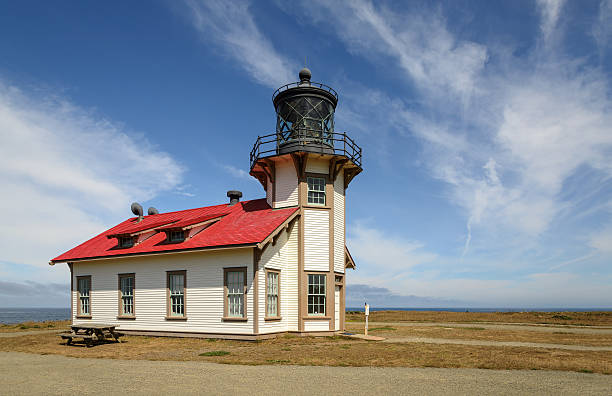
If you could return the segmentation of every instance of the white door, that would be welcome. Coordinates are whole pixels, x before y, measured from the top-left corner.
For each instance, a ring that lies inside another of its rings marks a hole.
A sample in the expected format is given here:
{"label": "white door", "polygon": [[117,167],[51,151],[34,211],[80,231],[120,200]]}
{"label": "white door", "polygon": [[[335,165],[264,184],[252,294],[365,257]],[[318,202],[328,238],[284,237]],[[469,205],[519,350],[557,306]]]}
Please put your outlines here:
{"label": "white door", "polygon": [[340,286],[335,286],[335,329],[336,331],[340,330]]}

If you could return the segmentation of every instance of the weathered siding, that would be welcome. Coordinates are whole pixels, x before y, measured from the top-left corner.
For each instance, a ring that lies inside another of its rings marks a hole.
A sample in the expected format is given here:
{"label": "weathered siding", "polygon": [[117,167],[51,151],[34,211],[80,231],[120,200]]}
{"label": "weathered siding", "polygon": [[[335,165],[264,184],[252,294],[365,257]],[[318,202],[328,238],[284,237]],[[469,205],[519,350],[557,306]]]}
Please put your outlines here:
{"label": "weathered siding", "polygon": [[[235,334],[248,334],[253,332],[253,303],[252,299],[253,259],[253,251],[249,248],[235,250],[187,253],[144,257],[137,257],[74,263],[74,283],[76,288],[76,277],[82,275],[91,275],[92,280],[91,289],[91,319],[79,319],[73,317],[74,323],[109,323],[117,325],[121,329],[157,331],[178,331]],[[222,322],[224,304],[223,267],[244,267],[247,266],[247,322]],[[166,320],[166,271],[186,270],[186,314],[188,319],[184,321]],[[118,309],[118,273],[135,273],[135,320],[117,319]],[[76,312],[76,289],[73,300]]]}
{"label": "weathered siding", "polygon": [[308,158],[306,166],[306,172],[317,173],[328,174],[329,172],[329,160],[324,159]]}
{"label": "weathered siding", "polygon": [[344,265],[345,259],[344,255],[345,243],[345,195],[343,171],[341,171],[334,183],[334,196],[333,200],[334,206],[334,211],[333,216],[334,220],[334,271],[337,272],[344,273]]}
{"label": "weathered siding", "polygon": [[305,320],[304,323],[304,330],[307,331],[319,332],[322,331],[329,331],[330,329],[330,322],[327,320]]}
{"label": "weathered siding", "polygon": [[292,161],[280,161],[276,162],[275,167],[276,200],[273,207],[278,208],[298,205],[298,185],[296,172]]}
{"label": "weathered siding", "polygon": [[304,269],[307,271],[329,271],[329,210],[305,209],[304,212]]}
{"label": "weathered siding", "polygon": [[[259,284],[259,333],[265,333],[288,331],[298,331],[297,317],[298,307],[297,275],[298,271],[297,264],[297,226],[294,226],[290,234],[282,232],[277,241],[276,245],[268,245],[264,251],[260,260],[260,268],[258,280]],[[275,269],[280,270],[280,315],[282,319],[278,321],[265,321],[266,307],[266,269]]]}

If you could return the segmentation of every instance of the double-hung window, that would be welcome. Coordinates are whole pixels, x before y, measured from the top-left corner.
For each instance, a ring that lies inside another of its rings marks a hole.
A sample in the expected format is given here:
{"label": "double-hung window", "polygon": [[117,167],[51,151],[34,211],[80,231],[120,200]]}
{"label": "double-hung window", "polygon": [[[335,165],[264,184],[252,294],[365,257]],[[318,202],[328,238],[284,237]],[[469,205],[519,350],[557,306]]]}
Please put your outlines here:
{"label": "double-hung window", "polygon": [[77,302],[77,316],[86,317],[91,317],[91,302],[90,298],[91,286],[91,276],[77,276],[77,291],[78,295]]}
{"label": "double-hung window", "polygon": [[324,316],[326,312],[326,275],[322,274],[308,274],[308,315],[315,315]]}
{"label": "double-hung window", "polygon": [[317,177],[311,177],[307,177],[308,191],[308,195],[307,200],[308,204],[325,205],[326,201],[325,192],[326,181],[325,178]]}
{"label": "double-hung window", "polygon": [[280,272],[273,270],[266,270],[266,317],[271,318],[276,318],[280,316],[279,301],[279,286]]}
{"label": "double-hung window", "polygon": [[167,319],[186,319],[185,299],[186,285],[186,271],[171,271],[167,273],[167,288],[168,310]]}
{"label": "double-hung window", "polygon": [[246,267],[239,268],[228,268],[224,269],[225,311],[225,319],[246,319],[246,286],[247,274]]}
{"label": "double-hung window", "polygon": [[119,317],[128,317],[133,318],[135,315],[134,291],[135,287],[135,274],[119,274]]}

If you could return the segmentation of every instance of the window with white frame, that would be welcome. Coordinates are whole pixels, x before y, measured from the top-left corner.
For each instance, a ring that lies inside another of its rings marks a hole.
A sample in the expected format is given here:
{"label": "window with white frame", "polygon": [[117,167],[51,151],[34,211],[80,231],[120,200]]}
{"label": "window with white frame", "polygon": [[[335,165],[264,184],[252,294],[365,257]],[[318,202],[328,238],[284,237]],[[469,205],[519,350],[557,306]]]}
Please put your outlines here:
{"label": "window with white frame", "polygon": [[185,317],[185,295],[186,271],[175,271],[173,272],[168,272],[167,282],[168,284],[168,316],[171,318],[178,318]]}
{"label": "window with white frame", "polygon": [[120,274],[119,277],[120,308],[119,316],[132,317],[135,315],[134,306],[134,298],[135,276],[134,274]]}
{"label": "window with white frame", "polygon": [[91,276],[82,276],[77,278],[78,305],[78,315],[83,316],[91,316],[90,294],[91,288]]}
{"label": "window with white frame", "polygon": [[280,316],[279,311],[279,272],[275,271],[267,271],[266,278],[266,317],[276,317]]}
{"label": "window with white frame", "polygon": [[225,302],[225,316],[228,318],[245,318],[246,316],[245,304],[246,282],[246,268],[239,268],[235,269],[225,269],[225,291],[226,295]]}
{"label": "window with white frame", "polygon": [[309,205],[310,204],[325,205],[325,187],[326,183],[325,178],[315,177],[307,177],[308,191],[308,196],[307,200]]}
{"label": "window with white frame", "polygon": [[319,315],[324,316],[326,312],[325,306],[326,304],[326,274],[308,274],[308,315]]}

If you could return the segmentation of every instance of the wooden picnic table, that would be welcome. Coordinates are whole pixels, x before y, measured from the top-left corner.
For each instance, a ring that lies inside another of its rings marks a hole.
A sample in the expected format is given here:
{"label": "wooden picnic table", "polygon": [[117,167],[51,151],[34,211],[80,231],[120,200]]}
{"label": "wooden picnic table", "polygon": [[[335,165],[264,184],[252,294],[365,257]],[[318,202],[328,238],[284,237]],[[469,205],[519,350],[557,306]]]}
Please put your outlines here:
{"label": "wooden picnic table", "polygon": [[104,342],[107,338],[112,338],[117,342],[121,342],[119,338],[124,335],[115,330],[116,325],[102,324],[96,324],[92,323],[88,324],[71,325],[72,333],[64,333],[60,334],[61,338],[67,340],[67,345],[71,344],[73,338],[82,338],[88,347],[96,343]]}

